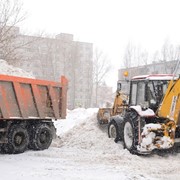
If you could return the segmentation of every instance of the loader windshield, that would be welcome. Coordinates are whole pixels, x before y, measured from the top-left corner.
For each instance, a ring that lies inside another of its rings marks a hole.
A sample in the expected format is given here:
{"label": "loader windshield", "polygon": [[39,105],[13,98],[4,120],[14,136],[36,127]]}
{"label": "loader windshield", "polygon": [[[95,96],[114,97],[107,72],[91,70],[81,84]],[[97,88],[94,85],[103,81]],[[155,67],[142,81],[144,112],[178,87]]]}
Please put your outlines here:
{"label": "loader windshield", "polygon": [[154,95],[154,97],[157,103],[158,106],[162,100],[162,99],[164,96],[168,86],[169,80],[155,80],[157,81],[153,81],[149,82],[152,84],[151,87],[152,91]]}
{"label": "loader windshield", "polygon": [[130,98],[130,103],[131,105],[135,105],[139,104],[140,105],[144,103],[145,99],[144,100],[145,94],[145,85],[144,81],[138,81],[140,82],[135,82],[131,83],[131,87]]}
{"label": "loader windshield", "polygon": [[140,81],[133,81],[131,82],[130,95],[130,105],[143,105],[147,104],[148,106],[154,110],[158,107],[166,91],[168,84],[169,81],[167,80],[151,80],[147,81],[143,80],[138,80]]}

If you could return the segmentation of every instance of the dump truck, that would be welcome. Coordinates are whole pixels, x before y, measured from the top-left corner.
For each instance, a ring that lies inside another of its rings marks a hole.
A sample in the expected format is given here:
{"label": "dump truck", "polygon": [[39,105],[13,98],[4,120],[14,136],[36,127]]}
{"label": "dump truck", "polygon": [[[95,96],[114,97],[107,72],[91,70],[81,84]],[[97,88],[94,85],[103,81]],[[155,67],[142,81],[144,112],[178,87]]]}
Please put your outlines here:
{"label": "dump truck", "polygon": [[18,77],[14,76],[4,75],[0,75],[0,148],[1,152],[6,153],[12,154],[21,153],[27,149],[38,150],[42,150],[46,149],[50,147],[55,129],[53,122],[55,120],[66,117],[67,91],[67,80],[63,75],[61,78],[61,82],[57,82],[35,79]]}
{"label": "dump truck", "polygon": [[[137,76],[133,77],[130,81],[130,86],[129,99],[126,105],[125,112],[124,114],[120,113],[117,115],[111,117],[108,126],[108,134],[110,138],[114,138],[115,142],[123,141],[124,147],[134,154],[149,154],[155,150],[169,149],[174,147],[176,143],[179,143],[180,137],[180,79],[170,74],[156,74],[152,75],[147,75]],[[121,87],[120,85],[117,87]]]}

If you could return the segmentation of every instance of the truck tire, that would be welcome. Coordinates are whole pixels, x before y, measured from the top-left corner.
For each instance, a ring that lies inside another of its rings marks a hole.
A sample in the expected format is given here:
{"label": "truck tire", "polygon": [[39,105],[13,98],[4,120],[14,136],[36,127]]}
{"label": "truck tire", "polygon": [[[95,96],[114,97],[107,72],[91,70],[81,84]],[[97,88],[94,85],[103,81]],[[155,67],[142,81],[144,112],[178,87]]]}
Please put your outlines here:
{"label": "truck tire", "polygon": [[3,145],[3,150],[5,153],[14,154],[22,153],[27,149],[29,142],[29,136],[26,128],[25,127],[18,124],[13,124],[10,128],[8,134],[8,143]]}
{"label": "truck tire", "polygon": [[[123,137],[124,148],[128,149],[132,154],[140,154],[137,149],[138,145],[138,140],[139,132],[138,121],[139,115],[134,111],[129,111],[131,112],[127,112],[127,114],[125,116],[124,120]],[[145,121],[141,119],[141,125],[140,130],[145,125]]]}
{"label": "truck tire", "polygon": [[116,143],[119,141],[119,134],[118,127],[117,123],[113,120],[109,123],[108,128],[108,136],[109,138],[113,138]]}
{"label": "truck tire", "polygon": [[57,136],[56,131],[57,131],[56,127],[55,127],[53,122],[52,122],[48,124],[51,130],[52,134],[52,138],[55,139]]}
{"label": "truck tire", "polygon": [[39,124],[35,125],[35,126],[32,131],[30,139],[30,143],[29,145],[30,149],[37,150],[41,150],[48,149],[51,144],[53,137],[52,131],[50,127],[46,124],[44,123]]}

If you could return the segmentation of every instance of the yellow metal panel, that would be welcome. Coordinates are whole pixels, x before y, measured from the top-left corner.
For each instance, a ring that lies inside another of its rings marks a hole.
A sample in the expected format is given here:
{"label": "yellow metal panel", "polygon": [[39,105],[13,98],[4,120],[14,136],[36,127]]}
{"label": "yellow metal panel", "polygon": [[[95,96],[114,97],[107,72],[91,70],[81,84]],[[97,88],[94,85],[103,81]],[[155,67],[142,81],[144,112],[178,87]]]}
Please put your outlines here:
{"label": "yellow metal panel", "polygon": [[174,120],[176,124],[177,124],[180,108],[180,81],[179,79],[177,80],[171,80],[168,86],[166,93],[162,102],[158,110],[157,111],[158,116],[160,117],[167,118],[171,120]]}

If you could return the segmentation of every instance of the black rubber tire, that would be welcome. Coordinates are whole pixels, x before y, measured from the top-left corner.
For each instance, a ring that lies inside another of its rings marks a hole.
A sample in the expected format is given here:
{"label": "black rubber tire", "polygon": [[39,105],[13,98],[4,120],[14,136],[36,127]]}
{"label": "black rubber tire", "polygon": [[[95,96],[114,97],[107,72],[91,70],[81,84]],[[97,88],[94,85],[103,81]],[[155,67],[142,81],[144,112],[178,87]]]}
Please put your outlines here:
{"label": "black rubber tire", "polygon": [[114,138],[114,141],[117,143],[120,139],[118,127],[117,123],[113,120],[108,124],[108,137],[110,138]]}
{"label": "black rubber tire", "polygon": [[53,134],[51,128],[46,124],[44,123],[40,123],[42,124],[38,124],[33,127],[32,130],[30,139],[29,148],[35,150],[41,150],[48,149],[52,142],[53,136]]}
{"label": "black rubber tire", "polygon": [[[123,135],[123,140],[124,148],[128,149],[132,154],[142,154],[137,150],[138,144],[139,132],[138,121],[139,115],[134,111],[131,111],[127,112],[124,118],[124,122]],[[141,119],[140,123],[141,125],[140,130],[142,133],[142,126],[143,128],[145,124],[145,120],[143,119]]]}
{"label": "black rubber tire", "polygon": [[8,134],[8,143],[3,145],[3,151],[6,153],[10,154],[14,154],[23,153],[28,147],[29,141],[29,137],[27,129],[23,126],[22,126],[19,124],[13,124],[10,128]]}
{"label": "black rubber tire", "polygon": [[4,150],[4,144],[0,144],[0,154],[4,154],[5,153]]}
{"label": "black rubber tire", "polygon": [[53,122],[49,123],[48,124],[49,128],[50,127],[52,133],[52,137],[54,140],[57,136],[56,131],[57,133],[57,131],[56,127],[55,127]]}

